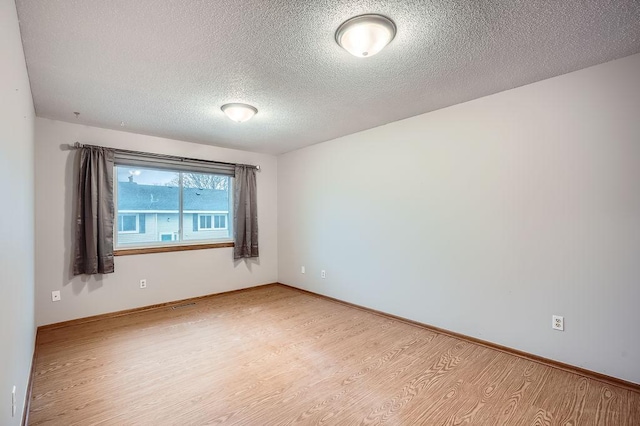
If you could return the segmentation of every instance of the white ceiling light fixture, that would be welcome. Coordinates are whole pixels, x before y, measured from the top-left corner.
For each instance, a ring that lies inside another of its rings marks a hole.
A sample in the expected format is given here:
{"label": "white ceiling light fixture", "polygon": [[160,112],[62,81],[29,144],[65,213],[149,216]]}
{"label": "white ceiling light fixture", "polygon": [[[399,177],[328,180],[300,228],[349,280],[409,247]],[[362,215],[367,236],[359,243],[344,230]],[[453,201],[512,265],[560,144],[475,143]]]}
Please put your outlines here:
{"label": "white ceiling light fixture", "polygon": [[396,27],[393,21],[384,16],[376,14],[366,14],[351,18],[340,25],[336,33],[336,40],[339,45],[356,57],[370,57],[378,53],[394,39],[396,32]]}
{"label": "white ceiling light fixture", "polygon": [[221,109],[231,120],[241,123],[246,121],[252,118],[258,112],[257,108],[247,104],[237,103],[230,103],[222,106]]}

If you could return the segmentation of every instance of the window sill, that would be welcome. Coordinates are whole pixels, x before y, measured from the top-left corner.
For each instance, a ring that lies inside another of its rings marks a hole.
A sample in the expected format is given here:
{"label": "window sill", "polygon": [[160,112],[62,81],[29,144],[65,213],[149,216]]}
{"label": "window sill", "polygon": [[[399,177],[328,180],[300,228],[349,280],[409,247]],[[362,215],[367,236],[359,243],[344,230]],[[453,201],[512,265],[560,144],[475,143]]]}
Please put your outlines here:
{"label": "window sill", "polygon": [[178,245],[155,247],[120,249],[114,250],[114,256],[120,256],[144,254],[172,252],[177,251],[185,251],[206,249],[234,247],[234,242],[223,242],[221,243],[193,244],[187,245]]}

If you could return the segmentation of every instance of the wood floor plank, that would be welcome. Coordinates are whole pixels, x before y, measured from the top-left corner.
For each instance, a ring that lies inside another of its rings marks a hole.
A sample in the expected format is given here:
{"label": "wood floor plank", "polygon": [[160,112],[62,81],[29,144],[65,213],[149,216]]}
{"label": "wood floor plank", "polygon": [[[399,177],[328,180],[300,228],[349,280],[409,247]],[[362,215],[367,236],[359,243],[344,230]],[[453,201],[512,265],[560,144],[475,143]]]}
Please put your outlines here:
{"label": "wood floor plank", "polygon": [[195,304],[176,309],[162,308],[57,328],[39,331],[29,425],[369,425],[640,425],[640,394],[410,324],[359,310],[278,285],[197,300]]}

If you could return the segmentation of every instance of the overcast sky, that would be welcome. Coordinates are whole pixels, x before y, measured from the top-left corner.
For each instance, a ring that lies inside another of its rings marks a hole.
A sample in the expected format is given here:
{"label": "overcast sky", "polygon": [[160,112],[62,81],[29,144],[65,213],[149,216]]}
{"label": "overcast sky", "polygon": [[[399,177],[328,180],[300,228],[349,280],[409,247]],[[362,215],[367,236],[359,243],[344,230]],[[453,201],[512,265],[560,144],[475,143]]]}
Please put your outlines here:
{"label": "overcast sky", "polygon": [[129,176],[133,175],[133,181],[137,183],[149,185],[165,185],[178,177],[178,173],[174,172],[153,170],[136,167],[121,166],[117,166],[117,180],[121,182],[128,182]]}

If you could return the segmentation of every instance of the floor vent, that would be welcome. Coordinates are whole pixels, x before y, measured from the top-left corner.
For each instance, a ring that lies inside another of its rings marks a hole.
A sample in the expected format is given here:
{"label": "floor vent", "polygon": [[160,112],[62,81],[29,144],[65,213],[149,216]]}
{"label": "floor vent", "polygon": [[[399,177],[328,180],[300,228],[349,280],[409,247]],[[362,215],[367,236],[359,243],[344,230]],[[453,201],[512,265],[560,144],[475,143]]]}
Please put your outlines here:
{"label": "floor vent", "polygon": [[179,305],[172,306],[171,309],[181,309],[187,307],[192,306],[196,304],[196,302],[190,302],[192,303],[187,303]]}

